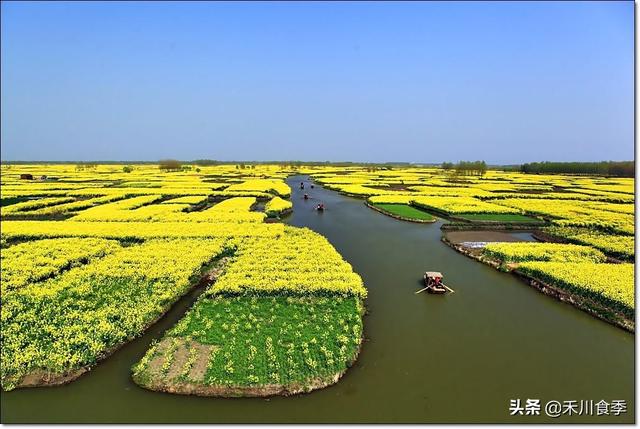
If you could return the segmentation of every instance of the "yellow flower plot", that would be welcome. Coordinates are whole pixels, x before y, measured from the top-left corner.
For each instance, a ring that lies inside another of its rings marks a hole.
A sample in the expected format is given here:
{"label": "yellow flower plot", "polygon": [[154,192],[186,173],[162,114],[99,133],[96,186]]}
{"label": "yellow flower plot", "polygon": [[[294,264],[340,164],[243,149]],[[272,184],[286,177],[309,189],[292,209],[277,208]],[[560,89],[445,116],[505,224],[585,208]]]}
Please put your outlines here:
{"label": "yellow flower plot", "polygon": [[232,185],[227,188],[227,191],[252,191],[271,192],[283,197],[287,197],[290,195],[291,191],[288,185],[281,180],[259,179],[248,180],[241,183]]}
{"label": "yellow flower plot", "polygon": [[634,300],[634,264],[615,264],[580,262],[573,263],[561,262],[526,262],[519,265],[518,269],[524,273],[561,287],[579,295],[590,298],[619,310],[629,317],[633,317],[635,305]]}
{"label": "yellow flower plot", "polygon": [[75,199],[70,197],[50,197],[48,198],[41,198],[11,205],[2,208],[0,212],[3,216],[11,214],[19,214],[47,207],[58,205],[75,201]]}
{"label": "yellow flower plot", "polygon": [[270,216],[277,216],[283,213],[292,209],[292,203],[279,197],[273,197],[265,206],[265,213]]}
{"label": "yellow flower plot", "polygon": [[605,262],[606,258],[603,253],[589,247],[570,244],[517,242],[515,243],[489,243],[484,248],[484,253],[489,256],[507,262],[546,261],[569,262]]}
{"label": "yellow flower plot", "polygon": [[211,289],[211,294],[274,294],[287,293],[302,295],[334,293],[340,295],[366,297],[366,291],[360,277],[352,271],[352,267],[340,256],[325,238],[310,230],[286,227],[284,234],[272,240],[258,240],[240,248],[226,274]]}
{"label": "yellow flower plot", "polygon": [[87,263],[92,259],[101,257],[121,249],[119,241],[91,238],[62,238],[60,239],[48,239],[32,241],[21,243],[0,251],[0,256],[2,268],[1,273],[1,288],[3,293],[52,277],[63,269],[70,268],[77,264]]}
{"label": "yellow flower plot", "polygon": [[226,239],[219,240],[151,240],[147,243],[127,247],[43,282],[31,282],[21,287],[2,291],[2,385],[4,389],[11,389],[29,372],[41,370],[58,372],[69,371],[94,363],[103,353],[140,334],[146,326],[166,311],[168,307],[189,289],[193,277],[206,264],[225,250]]}

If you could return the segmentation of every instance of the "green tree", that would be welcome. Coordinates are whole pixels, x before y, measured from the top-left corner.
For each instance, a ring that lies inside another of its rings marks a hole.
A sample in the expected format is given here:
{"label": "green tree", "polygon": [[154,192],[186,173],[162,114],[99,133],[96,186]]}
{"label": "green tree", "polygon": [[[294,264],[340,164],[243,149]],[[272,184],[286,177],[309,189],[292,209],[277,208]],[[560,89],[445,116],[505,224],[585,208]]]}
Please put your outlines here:
{"label": "green tree", "polygon": [[161,170],[168,171],[178,171],[181,169],[182,165],[181,161],[170,159],[166,159],[164,160],[160,160],[159,163],[159,167]]}

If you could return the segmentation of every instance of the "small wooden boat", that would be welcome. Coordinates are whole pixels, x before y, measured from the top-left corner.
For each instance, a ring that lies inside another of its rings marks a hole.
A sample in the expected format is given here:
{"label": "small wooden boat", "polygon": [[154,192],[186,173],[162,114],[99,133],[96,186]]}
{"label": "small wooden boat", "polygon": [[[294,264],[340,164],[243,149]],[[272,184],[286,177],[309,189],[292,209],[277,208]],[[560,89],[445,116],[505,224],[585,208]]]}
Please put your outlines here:
{"label": "small wooden boat", "polygon": [[309,197],[308,194],[305,193],[303,197],[305,200],[308,200]]}
{"label": "small wooden boat", "polygon": [[316,208],[317,211],[324,211],[324,204],[318,204]]}
{"label": "small wooden boat", "polygon": [[426,271],[423,277],[424,279],[425,288],[422,289],[416,292],[416,294],[422,292],[426,290],[428,293],[437,294],[443,294],[447,292],[454,292],[451,288],[447,287],[444,283],[441,282],[443,275],[439,272],[432,272]]}

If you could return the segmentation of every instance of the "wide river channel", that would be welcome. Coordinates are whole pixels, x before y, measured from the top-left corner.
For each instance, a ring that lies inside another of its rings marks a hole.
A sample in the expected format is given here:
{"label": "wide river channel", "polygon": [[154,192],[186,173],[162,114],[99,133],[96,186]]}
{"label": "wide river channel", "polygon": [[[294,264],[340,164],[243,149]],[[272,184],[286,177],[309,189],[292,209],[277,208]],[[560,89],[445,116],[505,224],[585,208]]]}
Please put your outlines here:
{"label": "wide river channel", "polygon": [[[152,340],[171,327],[194,301],[197,291],[182,299],[159,323],[75,382],[58,387],[20,389],[2,394],[2,421],[6,423],[23,422],[129,423],[324,422],[510,422],[515,423],[550,422],[632,422],[634,413],[634,335],[544,295],[514,277],[463,256],[441,242],[440,220],[433,224],[419,224],[395,220],[366,207],[360,199],[349,198],[318,186],[310,190],[306,177],[290,177],[294,211],[284,222],[316,231],[326,237],[362,277],[369,292],[365,322],[365,341],[358,361],[336,385],[308,394],[292,397],[220,399],[174,395],[147,391],[132,383],[129,369],[144,353]],[[544,403],[551,401],[626,400],[628,411],[620,416],[563,416],[553,419],[544,416]],[[456,293],[440,296],[413,293],[421,287],[421,276],[427,270],[440,271]],[[510,400],[540,399],[543,409],[540,416],[509,416]],[[313,210],[319,201],[327,208],[323,214]],[[308,184],[305,190],[298,189],[302,179]],[[304,201],[304,191],[312,197]]]}

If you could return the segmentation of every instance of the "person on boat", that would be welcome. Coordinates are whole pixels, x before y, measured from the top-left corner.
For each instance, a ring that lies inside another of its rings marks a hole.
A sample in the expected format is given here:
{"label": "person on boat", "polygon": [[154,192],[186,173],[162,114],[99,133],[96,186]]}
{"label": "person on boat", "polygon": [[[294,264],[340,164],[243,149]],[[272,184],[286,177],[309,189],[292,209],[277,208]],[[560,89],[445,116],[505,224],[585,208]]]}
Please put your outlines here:
{"label": "person on boat", "polygon": [[305,193],[304,195],[304,199],[307,200],[308,198],[308,194]]}
{"label": "person on boat", "polygon": [[438,291],[444,292],[445,290],[445,289],[441,281],[443,279],[440,277],[435,277],[434,281],[435,279],[434,289]]}
{"label": "person on boat", "polygon": [[302,181],[300,184],[300,189],[304,189],[304,184]]}

